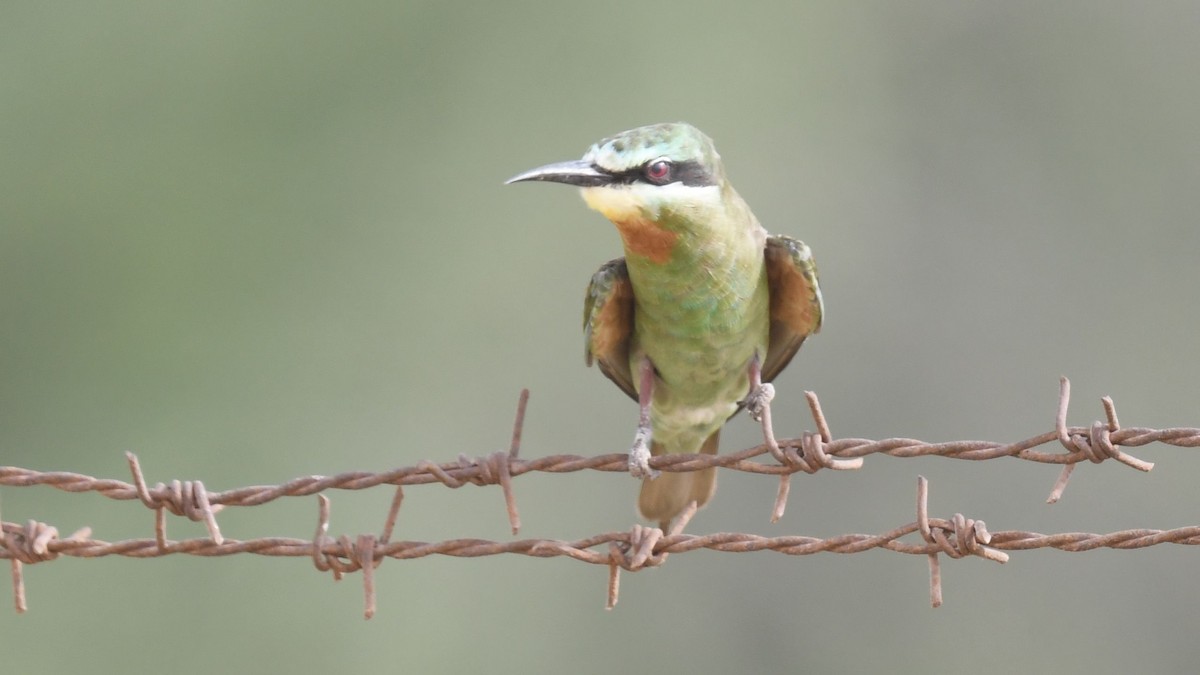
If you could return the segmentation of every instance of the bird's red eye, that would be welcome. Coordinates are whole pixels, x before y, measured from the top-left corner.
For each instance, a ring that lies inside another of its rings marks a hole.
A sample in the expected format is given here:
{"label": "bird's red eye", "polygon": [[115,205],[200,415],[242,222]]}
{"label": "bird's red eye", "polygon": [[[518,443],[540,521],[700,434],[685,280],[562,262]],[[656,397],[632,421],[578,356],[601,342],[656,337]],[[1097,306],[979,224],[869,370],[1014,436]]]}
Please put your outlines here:
{"label": "bird's red eye", "polygon": [[647,164],[644,170],[645,176],[649,182],[661,185],[668,183],[671,179],[671,163],[664,159],[659,159]]}

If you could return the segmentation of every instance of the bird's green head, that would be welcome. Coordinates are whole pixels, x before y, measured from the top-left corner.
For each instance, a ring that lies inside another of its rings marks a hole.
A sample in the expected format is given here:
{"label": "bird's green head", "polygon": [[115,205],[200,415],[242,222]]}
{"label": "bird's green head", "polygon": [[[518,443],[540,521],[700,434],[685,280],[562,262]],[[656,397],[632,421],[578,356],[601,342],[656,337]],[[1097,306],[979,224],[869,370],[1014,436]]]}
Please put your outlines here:
{"label": "bird's green head", "polygon": [[546,165],[517,175],[507,182],[538,181],[557,182],[581,187],[587,204],[618,224],[632,220],[658,221],[663,211],[692,212],[717,206],[721,199],[721,188],[725,181],[723,166],[711,140],[695,127],[685,123],[663,123],[632,129],[594,143],[581,159]]}

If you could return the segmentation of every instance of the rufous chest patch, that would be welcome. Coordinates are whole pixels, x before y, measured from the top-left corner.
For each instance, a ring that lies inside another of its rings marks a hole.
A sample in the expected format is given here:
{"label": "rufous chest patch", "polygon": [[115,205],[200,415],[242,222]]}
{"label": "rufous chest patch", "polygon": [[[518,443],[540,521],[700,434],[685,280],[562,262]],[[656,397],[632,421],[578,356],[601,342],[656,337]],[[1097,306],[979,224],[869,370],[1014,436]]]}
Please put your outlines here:
{"label": "rufous chest patch", "polygon": [[670,259],[674,246],[679,235],[658,225],[652,221],[637,218],[614,222],[620,234],[628,252],[645,257],[656,263],[661,264],[666,262]]}
{"label": "rufous chest patch", "polygon": [[641,191],[632,187],[619,189],[600,187],[596,188],[584,188],[581,192],[588,206],[599,212],[616,225],[628,252],[645,257],[656,263],[665,263],[670,257],[676,241],[679,235],[662,227],[656,222],[646,217],[645,196]]}

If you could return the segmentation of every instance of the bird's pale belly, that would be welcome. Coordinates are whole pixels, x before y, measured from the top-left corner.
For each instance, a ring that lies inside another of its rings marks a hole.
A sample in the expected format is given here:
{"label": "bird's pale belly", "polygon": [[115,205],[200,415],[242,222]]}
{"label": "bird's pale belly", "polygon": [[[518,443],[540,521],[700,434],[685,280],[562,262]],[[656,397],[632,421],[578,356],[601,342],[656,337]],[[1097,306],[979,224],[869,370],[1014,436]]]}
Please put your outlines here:
{"label": "bird's pale belly", "polygon": [[651,411],[653,438],[660,443],[666,452],[696,453],[705,439],[721,427],[728,418],[737,411],[737,397],[731,401],[723,401],[704,406],[672,405],[661,406],[653,404]]}
{"label": "bird's pale belly", "polygon": [[741,330],[734,335],[723,335],[719,332],[705,334],[701,337],[689,337],[658,335],[654,343],[657,347],[651,354],[644,351],[636,339],[631,354],[635,363],[639,363],[643,355],[649,356],[657,371],[651,406],[653,436],[666,452],[687,453],[697,452],[702,443],[737,411],[739,401],[745,397],[749,389],[748,366],[756,350],[765,349],[765,345],[752,338],[756,331]]}

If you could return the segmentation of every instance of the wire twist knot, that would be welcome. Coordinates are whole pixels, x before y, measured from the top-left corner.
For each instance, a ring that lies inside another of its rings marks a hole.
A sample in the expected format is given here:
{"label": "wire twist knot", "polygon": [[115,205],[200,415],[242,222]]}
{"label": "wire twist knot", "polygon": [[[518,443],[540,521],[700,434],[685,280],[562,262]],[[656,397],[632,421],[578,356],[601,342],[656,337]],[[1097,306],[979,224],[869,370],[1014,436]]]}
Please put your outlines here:
{"label": "wire twist knot", "polygon": [[137,496],[144,505],[156,513],[156,540],[160,550],[165,549],[166,543],[166,529],[165,512],[170,511],[173,515],[186,517],[193,522],[204,522],[211,538],[218,545],[225,543],[214,515],[223,509],[223,505],[211,503],[206,489],[201,481],[189,481],[173,480],[169,486],[160,482],[152,489],[148,488],[138,459],[134,453],[126,451],[126,456],[134,480]]}
{"label": "wire twist knot", "polygon": [[200,480],[180,480],[176,479],[167,484],[159,483],[151,490],[138,493],[141,500],[148,508],[155,509],[163,508],[177,516],[183,516],[194,522],[204,522],[211,511],[214,513],[220,510],[219,505],[215,507],[210,504],[207,490]]}
{"label": "wire twist knot", "polygon": [[[1111,437],[1121,430],[1112,397],[1105,396],[1101,399],[1107,421],[1094,421],[1085,433],[1067,426],[1066,421],[1070,397],[1070,382],[1065,376],[1060,378],[1060,396],[1059,407],[1056,417],[1056,434],[1060,443],[1068,453],[1081,455],[1092,463],[1098,464],[1107,459],[1114,459],[1121,463],[1144,472],[1150,471],[1155,464],[1137,458],[1120,450],[1117,443]],[[1055,503],[1060,499],[1076,464],[1072,462],[1064,466],[1047,500],[1048,503]]]}
{"label": "wire twist knot", "polygon": [[[53,560],[59,556],[58,552],[51,550],[49,546],[50,542],[57,540],[59,533],[56,527],[37,521],[29,520],[24,527],[16,527],[11,525],[5,528],[0,543],[11,555],[12,559],[25,564],[31,564]],[[86,539],[88,535],[84,535],[81,539]],[[77,537],[80,533],[76,533],[73,538]]]}
{"label": "wire twist knot", "polygon": [[469,482],[478,486],[493,485],[497,484],[501,487],[512,532],[515,536],[520,530],[520,519],[511,482],[512,476],[512,463],[518,458],[525,414],[529,396],[529,389],[523,389],[520,394],[510,444],[509,451],[498,451],[482,457],[470,458],[464,454],[458,455],[458,471],[463,477],[459,478],[445,470],[442,466],[429,460],[423,460],[417,465],[418,469],[430,473],[446,486],[452,488],[458,488]]}
{"label": "wire twist knot", "polygon": [[942,589],[938,553],[944,553],[953,559],[959,559],[969,555],[977,556],[1000,563],[1008,562],[1008,554],[987,546],[992,538],[983,521],[965,518],[961,513],[956,513],[950,521],[928,518],[928,480],[923,476],[919,476],[917,495],[917,526],[926,543],[937,548],[928,554],[931,605],[936,608],[942,605]]}
{"label": "wire twist knot", "polygon": [[922,535],[928,543],[938,546],[942,552],[955,559],[971,555],[994,559],[991,555],[998,552],[985,547],[991,540],[991,535],[987,530],[984,521],[967,518],[960,513],[956,513],[950,521],[926,520],[926,527],[922,529]]}
{"label": "wire twist knot", "polygon": [[0,550],[6,551],[10,560],[11,578],[15,609],[19,615],[27,610],[27,606],[23,573],[23,565],[54,560],[59,556],[60,552],[57,547],[52,547],[53,542],[84,542],[90,539],[92,530],[88,527],[81,528],[65,539],[59,539],[57,528],[41,522],[29,520],[24,527],[13,524],[0,522]]}
{"label": "wire twist knot", "polygon": [[660,528],[635,524],[630,531],[628,542],[610,542],[609,548],[610,562],[627,571],[635,572],[648,567],[656,567],[665,562],[667,553],[655,552],[656,547],[665,534]]}
{"label": "wire twist knot", "polygon": [[799,452],[794,444],[782,448],[774,439],[774,433],[769,427],[769,419],[764,420],[764,430],[768,449],[776,461],[795,470],[780,475],[780,481],[771,517],[771,522],[778,522],[784,514],[790,487],[791,474],[795,471],[802,471],[807,474],[812,474],[823,468],[834,470],[855,470],[861,468],[863,461],[862,457],[850,458],[840,458],[832,456],[825,449],[832,441],[832,434],[815,392],[806,391],[805,396],[817,431],[804,431],[799,444]]}
{"label": "wire twist knot", "polygon": [[1110,428],[1103,422],[1098,420],[1093,422],[1087,435],[1079,434],[1070,434],[1068,440],[1067,449],[1080,452],[1092,463],[1100,463],[1107,459],[1116,459],[1122,454],[1111,441]]}
{"label": "wire twist knot", "polygon": [[694,517],[700,506],[693,500],[670,524],[669,531],[665,533],[661,528],[643,526],[636,523],[630,530],[627,541],[613,541],[609,543],[609,579],[606,609],[612,610],[618,600],[620,580],[620,571],[624,569],[633,572],[649,567],[657,567],[665,562],[669,553],[660,549],[660,543],[664,538],[681,534],[688,523]]}

